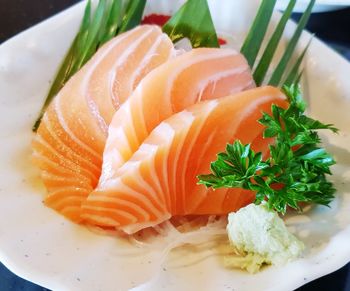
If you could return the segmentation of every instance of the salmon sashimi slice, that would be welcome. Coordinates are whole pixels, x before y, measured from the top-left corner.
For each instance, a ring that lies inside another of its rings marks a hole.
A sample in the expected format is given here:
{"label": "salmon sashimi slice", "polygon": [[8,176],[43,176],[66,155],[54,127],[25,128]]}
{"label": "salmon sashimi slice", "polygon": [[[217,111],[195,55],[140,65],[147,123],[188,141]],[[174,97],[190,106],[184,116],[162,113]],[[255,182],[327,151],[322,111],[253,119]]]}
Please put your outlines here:
{"label": "salmon sashimi slice", "polygon": [[155,68],[175,56],[176,52],[170,39],[156,26],[144,25],[122,34],[106,43],[82,69],[73,76],[61,90],[47,110],[41,124],[33,141],[33,161],[40,167],[43,181],[48,191],[48,195],[45,201],[47,205],[55,209],[76,222],[80,221],[81,204],[95,187],[101,174],[102,157],[108,131],[108,127],[114,114],[129,97],[143,77]]}
{"label": "salmon sashimi slice", "polygon": [[226,97],[201,102],[186,109],[174,115],[162,122],[152,131],[132,157],[117,170],[114,176],[98,186],[83,204],[84,211],[83,215],[86,222],[104,227],[116,227],[130,234],[148,226],[153,226],[175,215],[220,214],[224,214],[238,209],[253,201],[254,195],[248,191],[242,191],[238,189],[219,189],[214,191],[198,184],[197,175],[209,173],[210,162],[216,159],[216,154],[224,150],[227,143],[231,143],[238,139],[245,143],[251,143],[253,150],[267,152],[268,142],[263,141],[262,133],[264,128],[257,121],[261,116],[263,112],[271,113],[271,105],[274,104],[285,107],[287,103],[284,94],[278,89],[267,86],[250,90]]}
{"label": "salmon sashimi slice", "polygon": [[103,158],[102,172],[99,184],[103,185],[106,180],[113,178],[118,168],[126,162],[139,147],[153,129],[161,122],[175,113],[181,111],[187,107],[200,101],[218,98],[239,92],[255,86],[250,69],[244,57],[232,49],[198,48],[182,54],[158,67],[144,78],[131,96],[114,116],[110,126]]}

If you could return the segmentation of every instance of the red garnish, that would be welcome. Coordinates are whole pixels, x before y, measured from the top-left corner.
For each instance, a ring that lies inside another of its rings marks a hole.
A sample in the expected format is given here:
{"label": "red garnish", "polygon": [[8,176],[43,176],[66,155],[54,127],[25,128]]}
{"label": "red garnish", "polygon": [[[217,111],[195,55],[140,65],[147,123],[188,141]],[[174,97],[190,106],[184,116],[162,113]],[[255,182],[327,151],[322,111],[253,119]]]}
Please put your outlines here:
{"label": "red garnish", "polygon": [[219,45],[223,45],[227,44],[227,41],[226,40],[222,38],[218,38],[219,44]]}
{"label": "red garnish", "polygon": [[151,14],[146,16],[145,16],[141,23],[144,24],[153,24],[157,25],[162,26],[169,20],[171,16],[167,15],[157,14]]}

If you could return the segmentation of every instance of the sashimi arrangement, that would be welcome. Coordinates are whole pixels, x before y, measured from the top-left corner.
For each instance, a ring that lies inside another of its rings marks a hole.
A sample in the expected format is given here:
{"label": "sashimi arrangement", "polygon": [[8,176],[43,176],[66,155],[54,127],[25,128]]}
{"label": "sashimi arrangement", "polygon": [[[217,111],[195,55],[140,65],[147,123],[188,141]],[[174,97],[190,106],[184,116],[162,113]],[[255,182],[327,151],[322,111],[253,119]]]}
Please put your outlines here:
{"label": "sashimi arrangement", "polygon": [[[166,22],[161,29],[158,25],[141,23],[146,1],[100,1],[91,20],[91,2],[87,4],[81,27],[52,87],[40,117],[34,127],[36,132],[33,142],[33,160],[40,170],[42,180],[47,190],[45,204],[74,222],[130,236],[182,218],[209,222],[214,217],[227,223],[228,237],[239,259],[229,259],[227,264],[255,272],[264,264],[277,264],[299,256],[304,246],[287,231],[277,213],[285,213],[290,207],[300,211],[305,203],[328,205],[334,197],[335,190],[327,178],[335,161],[321,146],[317,130],[322,129],[337,131],[331,124],[324,124],[305,115],[305,106],[298,83],[302,74],[301,65],[307,46],[293,64],[291,58],[315,1],[311,1],[300,21],[278,65],[271,69],[271,62],[296,1],[291,0],[264,51],[260,50],[276,1],[270,0],[263,1],[240,52],[220,46],[206,0],[189,0],[171,17],[157,17]],[[275,250],[263,249],[255,238],[259,233],[280,247]],[[191,44],[191,48],[181,48],[176,43],[185,37]],[[250,229],[249,222],[261,228]],[[267,82],[268,70],[273,70]],[[264,218],[265,224],[255,222]],[[269,256],[272,251],[278,256]],[[276,232],[266,233],[273,228]],[[288,242],[281,242],[281,236]]]}

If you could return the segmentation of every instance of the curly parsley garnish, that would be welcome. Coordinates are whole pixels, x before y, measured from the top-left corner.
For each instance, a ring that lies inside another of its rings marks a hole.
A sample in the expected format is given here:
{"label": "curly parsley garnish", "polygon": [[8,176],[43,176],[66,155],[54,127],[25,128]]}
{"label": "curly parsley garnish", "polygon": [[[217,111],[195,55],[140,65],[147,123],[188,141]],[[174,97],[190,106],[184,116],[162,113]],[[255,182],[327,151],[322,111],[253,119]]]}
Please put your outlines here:
{"label": "curly parsley garnish", "polygon": [[251,149],[249,144],[244,145],[238,140],[232,144],[228,144],[225,152],[218,154],[217,160],[211,163],[212,174],[198,176],[199,184],[215,188],[227,187],[248,189],[256,192],[255,204],[259,204],[266,199],[269,208],[282,213],[286,212],[287,206],[300,210],[300,203],[304,202],[327,205],[333,200],[335,189],[331,182],[327,181],[326,175],[331,175],[330,166],[335,164],[334,158],[320,145],[321,140],[316,130],[323,129],[328,129],[334,132],[339,131],[330,124],[324,124],[305,115],[305,105],[298,86],[283,87],[289,102],[289,107],[285,109],[272,104],[272,115],[265,113],[258,122],[266,127],[263,134],[264,138],[275,138],[274,144],[270,145],[270,158],[262,160],[262,153],[256,153]]}

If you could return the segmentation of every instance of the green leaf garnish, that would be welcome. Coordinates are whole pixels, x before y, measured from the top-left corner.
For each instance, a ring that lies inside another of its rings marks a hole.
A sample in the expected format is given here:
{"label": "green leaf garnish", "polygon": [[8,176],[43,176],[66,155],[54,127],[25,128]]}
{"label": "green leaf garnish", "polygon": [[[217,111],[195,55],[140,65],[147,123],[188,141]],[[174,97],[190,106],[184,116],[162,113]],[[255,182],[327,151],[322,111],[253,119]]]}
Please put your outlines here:
{"label": "green leaf garnish", "polygon": [[261,84],[264,79],[276,50],[281,38],[286,25],[292,13],[294,7],[296,3],[296,0],[291,0],[288,5],[281,18],[274,32],[269,41],[259,62],[254,72],[253,77],[255,81],[257,86],[261,85]]}
{"label": "green leaf garnish", "polygon": [[127,2],[120,0],[100,0],[94,13],[91,17],[91,1],[89,0],[86,6],[82,22],[79,31],[72,44],[54,80],[47,97],[41,110],[38,118],[33,126],[33,131],[37,130],[40,124],[42,116],[54,97],[70,78],[74,74],[93,56],[99,47],[116,35],[132,28],[140,23],[145,6],[146,0],[131,1]]}
{"label": "green leaf garnish", "polygon": [[113,1],[110,7],[110,12],[106,22],[104,31],[101,31],[101,35],[99,37],[100,42],[100,46],[108,41],[114,37],[117,33],[117,31],[121,24],[122,18],[124,11],[123,12],[124,6],[123,8],[122,0],[117,0]]}
{"label": "green leaf garnish", "polygon": [[219,44],[215,28],[213,23],[208,5],[207,0],[187,0],[183,5],[168,21],[163,27],[163,31],[167,34],[174,43],[184,38],[188,38],[194,48],[199,47],[219,47]]}
{"label": "green leaf garnish", "polygon": [[305,70],[301,70],[293,83],[296,85],[301,83],[300,82],[300,81],[304,71]]}
{"label": "green leaf garnish", "polygon": [[105,0],[101,0],[98,4],[94,16],[90,22],[87,26],[82,32],[84,34],[79,40],[78,45],[77,43],[78,50],[76,51],[77,55],[76,61],[73,65],[71,70],[73,74],[81,68],[91,57],[95,53],[100,41],[99,36],[101,35],[102,31],[105,27],[107,5]]}
{"label": "green leaf garnish", "polygon": [[[253,72],[253,77],[257,86],[261,85],[272,62],[274,55],[279,44],[287,23],[290,17],[297,0],[290,0],[289,3],[271,37],[268,42],[266,47],[258,64],[254,70],[254,64],[257,56],[262,47],[262,43],[268,27],[276,1],[270,0],[263,0],[261,4],[252,26],[245,40],[241,49],[241,53],[245,56]],[[285,73],[287,68],[291,65],[291,59],[302,32],[306,25],[311,13],[315,0],[311,0],[307,8],[303,14],[292,37],[287,46],[282,57],[274,70],[271,78],[269,82],[270,85],[276,86],[280,85],[281,80]],[[298,75],[298,71],[305,53],[308,47],[308,45],[302,55],[293,66],[294,70],[286,77],[287,84],[291,84],[291,79],[296,82],[301,75]]]}
{"label": "green leaf garnish", "polygon": [[261,4],[252,25],[244,42],[241,49],[241,53],[245,56],[250,67],[253,68],[256,58],[261,47],[261,45],[267,30],[276,2],[276,0],[264,0]]}
{"label": "green leaf garnish", "polygon": [[266,127],[264,131],[264,137],[275,138],[274,144],[270,145],[270,158],[262,160],[262,153],[255,153],[249,145],[244,145],[238,140],[232,144],[228,144],[225,152],[218,154],[217,160],[211,163],[212,174],[198,176],[199,182],[207,187],[219,188],[223,187],[240,188],[251,190],[256,193],[255,204],[267,200],[268,207],[282,213],[286,212],[287,206],[300,210],[300,203],[304,202],[324,205],[328,205],[334,197],[335,190],[331,182],[327,181],[326,176],[331,174],[330,168],[335,162],[331,155],[320,145],[320,139],[316,130],[327,129],[337,133],[337,129],[330,124],[325,124],[304,115],[305,105],[298,86],[293,85],[283,87],[289,101],[289,107],[285,109],[272,104],[272,115],[264,113],[259,122]]}
{"label": "green leaf garnish", "polygon": [[118,32],[118,34],[124,32],[125,32],[135,27],[141,23],[143,13],[146,3],[147,0],[140,0],[136,1],[132,0],[129,0],[129,1],[126,8],[126,12],[123,17],[121,26]]}
{"label": "green leaf garnish", "polygon": [[282,57],[274,71],[269,82],[269,85],[276,86],[278,86],[284,74],[286,68],[292,56],[296,46],[298,42],[302,32],[306,25],[311,14],[313,6],[314,6],[315,2],[315,0],[311,0],[307,8],[303,14],[291,39],[288,44],[286,49]]}
{"label": "green leaf garnish", "polygon": [[293,84],[298,84],[300,79],[301,75],[299,77],[299,71],[301,64],[308,49],[311,43],[312,39],[312,37],[298,58],[292,68],[288,74],[285,81],[283,83],[284,85],[289,86]]}

